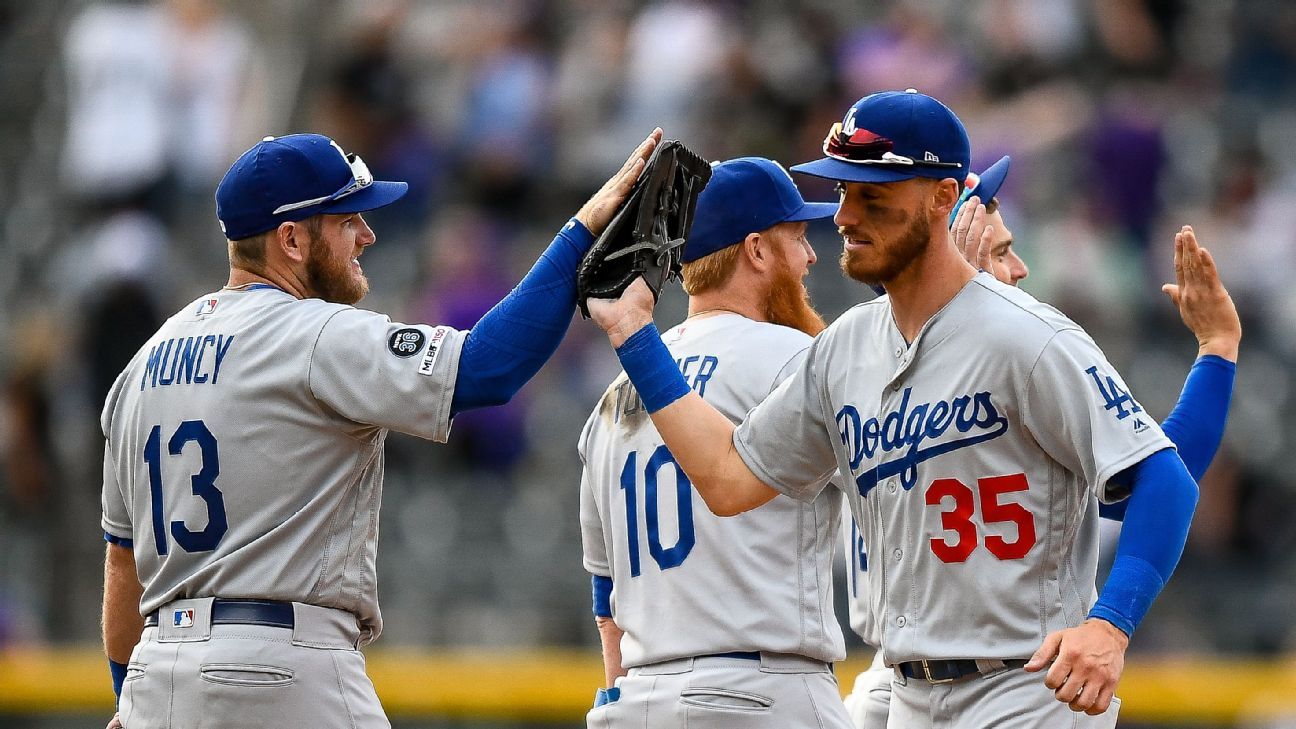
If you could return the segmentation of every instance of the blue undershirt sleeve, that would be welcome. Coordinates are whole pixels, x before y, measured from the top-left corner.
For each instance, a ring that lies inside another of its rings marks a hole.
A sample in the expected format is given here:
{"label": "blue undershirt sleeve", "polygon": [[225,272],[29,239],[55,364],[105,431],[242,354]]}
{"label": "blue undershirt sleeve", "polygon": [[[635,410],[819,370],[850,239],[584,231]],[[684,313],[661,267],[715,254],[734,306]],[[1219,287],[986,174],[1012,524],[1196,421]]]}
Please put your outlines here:
{"label": "blue undershirt sleeve", "polygon": [[121,692],[125,677],[128,671],[128,665],[108,659],[114,694],[119,703]]}
{"label": "blue undershirt sleeve", "polygon": [[1236,365],[1222,357],[1207,355],[1197,359],[1190,371],[1181,395],[1175,407],[1162,424],[1165,434],[1174,442],[1189,473],[1196,480],[1200,480],[1216,454],[1222,439],[1234,384]]}
{"label": "blue undershirt sleeve", "polygon": [[614,582],[610,576],[592,575],[593,612],[596,617],[612,618],[610,603],[610,598]]}
{"label": "blue undershirt sleeve", "polygon": [[576,303],[576,273],[579,262],[594,240],[594,236],[574,217],[564,226],[527,275],[504,299],[484,315],[468,334],[462,348],[451,406],[452,415],[467,410],[506,403],[537,372],[558,347],[571,321]]}
{"label": "blue undershirt sleeve", "polygon": [[1166,449],[1152,455],[1118,475],[1115,480],[1131,483],[1132,489],[1125,520],[1111,572],[1089,616],[1107,620],[1128,635],[1132,634],[1172,574],[1181,556],[1198,497],[1198,487],[1174,450]]}
{"label": "blue undershirt sleeve", "polygon": [[[1162,424],[1163,431],[1175,445],[1182,460],[1193,479],[1200,481],[1216,454],[1222,439],[1234,384],[1236,365],[1232,362],[1216,355],[1204,355],[1196,361],[1190,371],[1176,406]],[[1123,500],[1112,504],[1099,504],[1099,514],[1104,518],[1120,521],[1124,520],[1129,501]]]}

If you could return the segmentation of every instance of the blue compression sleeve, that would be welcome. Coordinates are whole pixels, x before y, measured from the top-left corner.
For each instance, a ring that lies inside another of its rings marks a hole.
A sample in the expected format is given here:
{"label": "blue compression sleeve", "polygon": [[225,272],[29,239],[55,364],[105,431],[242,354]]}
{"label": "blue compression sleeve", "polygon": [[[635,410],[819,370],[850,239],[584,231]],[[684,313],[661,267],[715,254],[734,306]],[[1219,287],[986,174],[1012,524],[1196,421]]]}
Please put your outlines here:
{"label": "blue compression sleeve", "polygon": [[450,413],[506,403],[537,372],[558,347],[570,323],[576,303],[576,272],[579,262],[594,240],[593,235],[574,217],[564,226],[527,275],[503,300],[484,315],[468,334],[462,348]]}
{"label": "blue compression sleeve", "polygon": [[[1164,432],[1176,446],[1180,456],[1194,480],[1200,480],[1212,461],[1222,440],[1234,382],[1236,367],[1234,363],[1216,355],[1205,355],[1196,361],[1190,371],[1176,406],[1162,424]],[[1100,504],[1100,517],[1123,522],[1129,501],[1124,500],[1113,504]]]}
{"label": "blue compression sleeve", "polygon": [[1128,635],[1132,634],[1171,575],[1181,556],[1198,497],[1198,488],[1174,450],[1166,449],[1153,454],[1125,472],[1132,478],[1132,489],[1125,521],[1111,572],[1096,603],[1088,615],[1106,620]]}
{"label": "blue compression sleeve", "polygon": [[593,608],[593,612],[596,617],[604,617],[611,618],[610,598],[613,586],[613,581],[611,577],[596,575],[592,575]]}
{"label": "blue compression sleeve", "polygon": [[638,392],[646,409],[650,414],[659,411],[690,392],[690,388],[660,336],[654,324],[649,323],[630,336],[616,351],[623,368]]}
{"label": "blue compression sleeve", "polygon": [[127,665],[108,659],[114,694],[119,703],[122,688],[128,669]]}
{"label": "blue compression sleeve", "polygon": [[1234,382],[1236,367],[1235,363],[1214,355],[1207,355],[1198,359],[1191,369],[1180,397],[1174,409],[1162,424],[1163,431],[1174,442],[1187,469],[1194,480],[1200,480],[1212,461],[1222,440]]}

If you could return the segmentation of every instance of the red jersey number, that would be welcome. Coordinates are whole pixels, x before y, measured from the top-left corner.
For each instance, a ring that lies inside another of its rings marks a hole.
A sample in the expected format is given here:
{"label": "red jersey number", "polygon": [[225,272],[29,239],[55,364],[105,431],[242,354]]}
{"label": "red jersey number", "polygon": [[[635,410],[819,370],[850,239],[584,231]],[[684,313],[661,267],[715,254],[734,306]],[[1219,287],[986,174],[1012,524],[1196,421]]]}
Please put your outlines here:
{"label": "red jersey number", "polygon": [[[1037,541],[1033,515],[1021,504],[1012,502],[1000,503],[1001,495],[1028,490],[1029,486],[1024,473],[983,478],[977,481],[984,524],[1012,523],[1016,525],[1017,536],[1012,542],[999,535],[987,535],[984,540],[986,549],[1001,560],[1014,560],[1023,558]],[[933,482],[926,492],[925,503],[932,506],[942,505],[946,499],[951,499],[951,508],[941,512],[942,528],[947,532],[953,532],[958,538],[951,542],[949,535],[930,539],[932,552],[941,560],[948,563],[963,563],[978,547],[978,528],[971,518],[976,511],[973,490],[957,479],[943,478]]]}

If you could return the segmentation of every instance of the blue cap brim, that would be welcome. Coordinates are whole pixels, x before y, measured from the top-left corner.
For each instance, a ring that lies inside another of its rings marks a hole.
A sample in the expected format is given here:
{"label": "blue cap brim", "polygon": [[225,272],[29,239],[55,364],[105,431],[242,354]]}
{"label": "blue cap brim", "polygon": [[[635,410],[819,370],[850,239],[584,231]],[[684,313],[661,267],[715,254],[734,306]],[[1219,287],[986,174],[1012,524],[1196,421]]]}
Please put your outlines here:
{"label": "blue cap brim", "polygon": [[1010,156],[1004,156],[979,175],[979,182],[970,194],[978,197],[984,203],[988,203],[991,198],[995,197],[1002,186],[1009,171],[1011,160]]}
{"label": "blue cap brim", "polygon": [[357,192],[321,206],[319,212],[329,214],[360,213],[384,207],[401,199],[408,191],[408,184],[404,182],[374,181],[373,184]]}
{"label": "blue cap brim", "polygon": [[827,218],[834,216],[839,208],[839,203],[815,202],[807,202],[798,210],[784,220],[784,222],[799,222]]}
{"label": "blue cap brim", "polygon": [[905,166],[888,166],[852,163],[826,157],[789,168],[794,172],[837,181],[873,183],[885,183],[898,182],[918,177],[937,179],[952,178],[960,181],[965,177],[964,170],[954,169],[921,168]]}

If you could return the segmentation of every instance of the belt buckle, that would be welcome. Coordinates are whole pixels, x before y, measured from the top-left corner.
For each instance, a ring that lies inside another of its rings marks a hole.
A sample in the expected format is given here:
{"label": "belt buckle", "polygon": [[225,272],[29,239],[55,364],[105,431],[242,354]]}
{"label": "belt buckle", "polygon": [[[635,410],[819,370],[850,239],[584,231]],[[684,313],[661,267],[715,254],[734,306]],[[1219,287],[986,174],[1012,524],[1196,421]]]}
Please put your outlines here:
{"label": "belt buckle", "polygon": [[952,677],[940,679],[933,678],[930,671],[928,660],[924,659],[921,662],[925,679],[932,684],[942,684],[953,683],[958,677]]}

